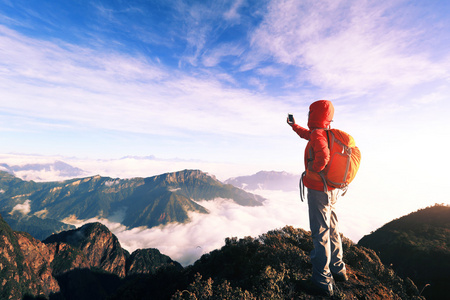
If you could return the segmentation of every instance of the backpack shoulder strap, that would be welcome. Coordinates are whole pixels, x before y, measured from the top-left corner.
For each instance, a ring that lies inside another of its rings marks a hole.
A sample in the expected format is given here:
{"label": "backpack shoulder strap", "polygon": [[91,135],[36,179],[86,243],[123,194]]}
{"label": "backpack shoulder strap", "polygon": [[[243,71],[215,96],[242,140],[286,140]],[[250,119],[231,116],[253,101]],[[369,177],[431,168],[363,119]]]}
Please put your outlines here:
{"label": "backpack shoulder strap", "polygon": [[306,171],[304,171],[301,176],[299,182],[300,197],[302,202],[304,202],[305,194],[305,187],[303,183],[303,178],[306,174]]}
{"label": "backpack shoulder strap", "polygon": [[330,140],[330,134],[329,130],[326,130],[328,144],[328,148],[331,149]]}

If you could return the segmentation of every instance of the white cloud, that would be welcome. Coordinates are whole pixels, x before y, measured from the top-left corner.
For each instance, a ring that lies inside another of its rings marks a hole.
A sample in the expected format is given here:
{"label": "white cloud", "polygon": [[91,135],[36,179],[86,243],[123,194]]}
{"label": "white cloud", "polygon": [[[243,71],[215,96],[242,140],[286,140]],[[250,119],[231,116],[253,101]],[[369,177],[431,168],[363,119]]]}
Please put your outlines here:
{"label": "white cloud", "polygon": [[26,200],[25,202],[21,204],[16,204],[18,205],[14,206],[11,212],[11,213],[15,213],[13,212],[17,211],[23,214],[23,215],[27,215],[31,210],[31,202],[30,200]]}
{"label": "white cloud", "polygon": [[108,180],[110,181],[106,181],[105,180],[104,185],[110,187],[114,185],[118,184],[121,182],[118,180]]}
{"label": "white cloud", "polygon": [[29,155],[31,154],[7,154],[4,153],[0,154],[0,162],[8,164],[10,166],[15,165],[19,166],[23,166],[27,164],[49,164],[53,163],[58,160],[61,160],[61,157],[57,156]]}
{"label": "white cloud", "polygon": [[279,77],[284,77],[284,71],[281,69],[274,66],[267,66],[269,67],[264,67],[257,70],[257,73],[265,76],[276,77],[281,76]]}
{"label": "white cloud", "polygon": [[233,56],[238,57],[243,53],[245,49],[244,49],[240,46],[234,44],[228,43],[226,43],[207,51],[206,52],[202,57],[202,62],[204,66],[209,67],[213,67],[217,65],[222,62],[224,57],[228,57]]}
{"label": "white cloud", "polygon": [[[170,72],[141,58],[132,57],[111,53],[107,54],[66,44],[57,45],[28,38],[4,27],[0,27],[0,39],[3,46],[0,52],[3,59],[1,77],[2,98],[9,99],[0,104],[1,110],[13,114],[8,118],[15,119],[14,114],[22,119],[9,122],[5,126],[17,126],[20,130],[57,129],[74,130],[92,128],[96,130],[109,130],[165,136],[187,137],[194,132],[225,135],[239,134],[258,136],[269,133],[275,133],[270,123],[258,121],[262,118],[268,120],[273,119],[273,111],[283,111],[284,105],[267,96],[263,96],[244,90],[224,88],[219,81],[209,75],[192,77],[176,71]],[[23,128],[27,122],[32,129]]]}
{"label": "white cloud", "polygon": [[207,161],[167,159],[124,158],[122,159],[98,160],[86,159],[88,160],[79,159],[73,160],[72,164],[84,170],[89,174],[98,174],[115,178],[148,177],[170,172],[175,172],[186,169],[197,169],[216,175],[220,180],[224,180],[239,172],[236,165],[232,164],[208,162]]}
{"label": "white cloud", "polygon": [[446,102],[447,98],[443,92],[442,91],[436,92],[438,91],[435,91],[423,96],[416,99],[413,99],[413,103],[420,106],[433,104],[436,103],[440,104]]}
{"label": "white cloud", "polygon": [[232,5],[228,11],[227,11],[223,14],[225,19],[230,20],[238,20],[240,19],[240,15],[238,12],[239,8],[243,5],[244,1],[245,0],[236,0]]}
{"label": "white cloud", "polygon": [[202,201],[198,203],[207,208],[210,213],[206,214],[190,213],[191,222],[184,224],[172,224],[148,229],[142,228],[127,229],[119,224],[102,219],[79,220],[66,218],[65,222],[78,226],[91,222],[99,221],[106,225],[119,239],[122,246],[129,251],[145,248],[156,248],[173,259],[185,265],[191,264],[202,255],[219,248],[224,245],[225,237],[235,237],[256,236],[273,229],[291,225],[304,228],[309,225],[305,213],[305,204],[301,205],[297,193],[284,193],[270,192],[266,192],[277,200],[267,200],[263,207],[245,207],[238,205],[231,201],[223,199],[218,199],[214,201]]}
{"label": "white cloud", "polygon": [[398,1],[382,2],[352,1],[301,1],[288,0],[272,2],[269,8],[269,12],[262,25],[253,34],[253,42],[260,47],[260,51],[270,54],[282,63],[299,67],[299,76],[322,88],[343,91],[367,92],[381,87],[390,86],[410,87],[416,84],[449,77],[447,58],[442,61],[432,61],[425,50],[417,47],[420,37],[415,27],[403,28],[394,22],[409,7],[397,8]]}
{"label": "white cloud", "polygon": [[16,171],[15,170],[14,175],[24,180],[29,181],[59,181],[73,178],[69,176],[62,176],[60,171],[56,170],[55,171],[53,167],[51,167],[47,170],[43,169],[44,170],[28,170]]}

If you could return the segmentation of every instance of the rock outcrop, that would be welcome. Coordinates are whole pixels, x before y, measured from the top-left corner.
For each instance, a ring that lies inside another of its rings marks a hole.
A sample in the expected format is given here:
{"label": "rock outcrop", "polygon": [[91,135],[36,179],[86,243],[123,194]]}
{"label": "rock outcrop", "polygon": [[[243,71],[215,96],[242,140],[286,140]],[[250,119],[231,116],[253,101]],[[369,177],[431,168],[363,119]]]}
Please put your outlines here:
{"label": "rock outcrop", "polygon": [[51,298],[60,294],[65,299],[104,299],[106,295],[112,295],[120,285],[122,280],[129,275],[153,274],[166,267],[179,271],[183,269],[180,264],[172,260],[155,249],[143,249],[135,251],[132,255],[122,248],[116,236],[111,233],[106,226],[99,223],[93,223],[87,224],[77,229],[63,232],[51,236],[42,242],[23,232],[14,232],[0,215],[0,299],[23,299],[25,296]]}
{"label": "rock outcrop", "polygon": [[129,256],[128,252],[122,248],[116,236],[111,233],[107,227],[100,223],[89,223],[77,229],[68,231],[53,235],[43,241],[45,243],[57,247],[62,244],[69,244],[84,254],[89,268],[96,268],[116,275],[122,278],[126,276],[126,261]]}
{"label": "rock outcrop", "polygon": [[128,275],[144,274],[156,274],[160,268],[171,266],[179,270],[183,269],[181,265],[178,262],[174,261],[168,256],[161,254],[159,250],[155,249],[138,249],[131,254],[127,261],[127,266],[126,270]]}
{"label": "rock outcrop", "polygon": [[14,232],[0,216],[0,299],[20,299],[25,295],[47,295],[60,291],[58,283],[52,274],[52,269],[51,264],[54,259],[55,251],[26,233]]}

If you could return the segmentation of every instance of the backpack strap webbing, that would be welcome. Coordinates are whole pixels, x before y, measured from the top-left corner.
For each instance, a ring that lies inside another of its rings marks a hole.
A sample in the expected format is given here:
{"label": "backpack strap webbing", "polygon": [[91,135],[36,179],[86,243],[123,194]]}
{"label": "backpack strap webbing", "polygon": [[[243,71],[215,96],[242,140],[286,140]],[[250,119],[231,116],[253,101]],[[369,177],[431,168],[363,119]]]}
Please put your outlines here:
{"label": "backpack strap webbing", "polygon": [[305,187],[303,181],[303,177],[306,176],[306,171],[304,171],[301,176],[299,181],[300,197],[302,202],[304,202],[305,194],[304,196],[305,192]]}
{"label": "backpack strap webbing", "polygon": [[324,186],[324,192],[326,193],[328,192],[327,183],[325,177],[325,176],[321,170],[318,174],[319,174],[322,179]]}

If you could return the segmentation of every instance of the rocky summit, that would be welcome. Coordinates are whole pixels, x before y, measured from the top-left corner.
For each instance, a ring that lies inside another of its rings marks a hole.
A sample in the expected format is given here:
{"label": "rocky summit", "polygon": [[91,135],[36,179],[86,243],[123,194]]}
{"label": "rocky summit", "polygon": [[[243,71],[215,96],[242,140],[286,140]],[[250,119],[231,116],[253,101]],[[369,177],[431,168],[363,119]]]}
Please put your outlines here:
{"label": "rocky summit", "polygon": [[182,269],[181,265],[154,249],[139,250],[131,255],[123,249],[115,236],[103,225],[99,223],[87,224],[75,230],[66,231],[50,237],[42,242],[23,232],[14,232],[0,216],[0,276],[1,280],[0,291],[0,299],[18,299],[39,297],[47,299],[104,299],[104,296],[115,292],[122,279],[129,275],[150,274],[164,268]]}
{"label": "rocky summit", "polygon": [[[122,249],[118,240],[108,229],[107,227],[99,223],[93,223],[82,226],[78,229],[63,232],[51,236],[42,242],[52,247],[58,247],[62,244],[68,244],[85,255],[82,258],[86,260],[87,266],[96,268],[119,276],[120,277],[125,277],[126,273],[126,261],[129,255],[126,250]],[[58,274],[68,271],[67,269],[55,269],[54,271]]]}
{"label": "rocky summit", "polygon": [[[114,299],[118,300],[169,299],[324,299],[304,286],[311,273],[309,254],[313,247],[310,232],[288,226],[284,228],[271,231],[254,238],[226,238],[224,247],[204,255],[192,265],[185,268],[156,249],[139,249],[130,254],[122,248],[116,237],[103,224],[95,223],[87,224],[80,228],[53,235],[42,242],[25,233],[15,232],[0,217],[0,274],[1,278],[0,299]],[[336,283],[334,299],[423,299],[413,281],[408,278],[400,278],[390,267],[383,264],[374,251],[355,244],[344,238],[344,260],[347,264],[349,281]]]}

